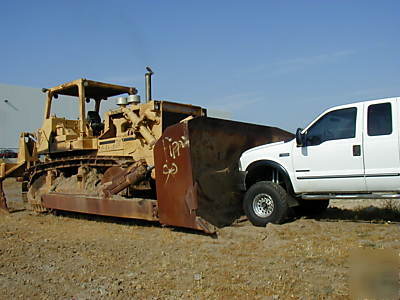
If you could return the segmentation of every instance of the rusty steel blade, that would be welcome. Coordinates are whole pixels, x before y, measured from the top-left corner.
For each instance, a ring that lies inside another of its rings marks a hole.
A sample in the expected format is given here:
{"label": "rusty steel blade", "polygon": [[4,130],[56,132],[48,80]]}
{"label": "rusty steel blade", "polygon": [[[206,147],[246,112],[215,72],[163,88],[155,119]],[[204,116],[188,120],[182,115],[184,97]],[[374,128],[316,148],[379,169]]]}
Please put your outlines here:
{"label": "rusty steel blade", "polygon": [[241,153],[250,148],[267,143],[292,139],[294,135],[278,128],[205,117],[199,117],[168,127],[154,147],[157,193],[159,209],[160,223],[202,230],[206,232],[214,232],[215,228],[232,224],[234,220],[242,215],[242,194],[238,187],[239,179],[238,163]]}
{"label": "rusty steel blade", "polygon": [[157,194],[160,222],[164,224],[202,230],[209,233],[215,232],[215,228],[206,222],[199,221],[196,214],[197,206],[197,202],[196,193],[193,180],[192,171],[187,123],[181,123],[167,128],[156,144],[154,150]]}

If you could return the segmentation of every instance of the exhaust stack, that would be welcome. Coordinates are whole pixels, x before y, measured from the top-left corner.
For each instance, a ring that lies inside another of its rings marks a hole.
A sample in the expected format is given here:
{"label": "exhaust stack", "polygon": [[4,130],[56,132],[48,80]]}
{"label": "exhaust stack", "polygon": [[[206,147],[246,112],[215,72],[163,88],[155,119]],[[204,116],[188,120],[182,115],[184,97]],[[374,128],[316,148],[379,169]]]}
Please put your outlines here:
{"label": "exhaust stack", "polygon": [[148,71],[145,75],[146,94],[146,102],[148,102],[152,100],[152,95],[151,80],[151,76],[154,74],[151,68],[150,67],[146,67],[147,72]]}

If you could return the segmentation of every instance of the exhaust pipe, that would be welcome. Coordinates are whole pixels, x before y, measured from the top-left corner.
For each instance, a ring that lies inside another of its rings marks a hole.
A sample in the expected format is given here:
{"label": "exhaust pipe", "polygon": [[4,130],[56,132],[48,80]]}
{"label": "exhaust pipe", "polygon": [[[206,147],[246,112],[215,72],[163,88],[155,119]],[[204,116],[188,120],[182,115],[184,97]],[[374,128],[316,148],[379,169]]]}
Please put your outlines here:
{"label": "exhaust pipe", "polygon": [[150,67],[146,67],[147,72],[148,71],[145,75],[146,94],[146,102],[148,102],[152,100],[152,95],[151,80],[151,76],[154,74]]}

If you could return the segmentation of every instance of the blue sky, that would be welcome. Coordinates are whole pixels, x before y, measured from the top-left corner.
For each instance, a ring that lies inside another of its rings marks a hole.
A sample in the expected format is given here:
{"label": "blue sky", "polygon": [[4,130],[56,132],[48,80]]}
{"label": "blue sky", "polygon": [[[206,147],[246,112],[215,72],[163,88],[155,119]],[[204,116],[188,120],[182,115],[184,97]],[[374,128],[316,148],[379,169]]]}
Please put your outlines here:
{"label": "blue sky", "polygon": [[173,1],[15,1],[2,0],[0,4],[0,83],[38,87],[49,87],[81,77],[97,80],[136,86],[142,93],[144,67],[150,65],[154,70],[154,98],[186,102],[231,112],[235,120],[278,126],[292,131],[305,125],[323,110],[331,106],[362,100],[395,96],[400,96],[400,1]]}

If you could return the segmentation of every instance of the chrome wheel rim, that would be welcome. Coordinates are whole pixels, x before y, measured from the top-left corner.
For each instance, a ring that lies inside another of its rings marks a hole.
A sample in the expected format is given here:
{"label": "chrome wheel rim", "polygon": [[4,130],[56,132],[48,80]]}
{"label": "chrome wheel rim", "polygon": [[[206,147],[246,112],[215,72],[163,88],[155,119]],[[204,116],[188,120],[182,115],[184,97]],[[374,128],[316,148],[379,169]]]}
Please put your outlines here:
{"label": "chrome wheel rim", "polygon": [[274,207],[274,203],[270,195],[263,193],[264,194],[259,194],[254,198],[253,203],[253,210],[256,215],[261,218],[265,218],[269,216],[273,213]]}

